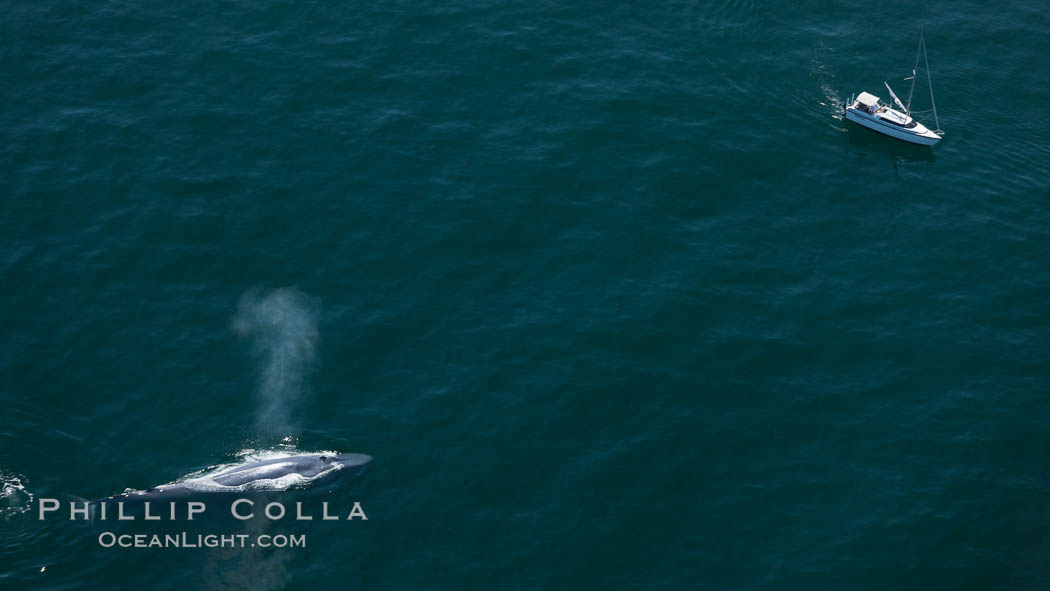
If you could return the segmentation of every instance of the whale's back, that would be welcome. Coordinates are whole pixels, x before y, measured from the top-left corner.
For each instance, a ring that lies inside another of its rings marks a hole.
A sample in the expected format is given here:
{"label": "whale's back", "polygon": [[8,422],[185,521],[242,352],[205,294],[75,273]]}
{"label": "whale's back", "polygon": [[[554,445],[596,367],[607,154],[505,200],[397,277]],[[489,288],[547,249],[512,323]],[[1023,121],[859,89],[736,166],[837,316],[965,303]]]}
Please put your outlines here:
{"label": "whale's back", "polygon": [[292,474],[297,474],[304,477],[313,477],[324,471],[336,468],[332,463],[329,458],[324,456],[301,455],[274,459],[239,466],[211,476],[209,480],[224,486],[239,486],[259,480],[280,478]]}

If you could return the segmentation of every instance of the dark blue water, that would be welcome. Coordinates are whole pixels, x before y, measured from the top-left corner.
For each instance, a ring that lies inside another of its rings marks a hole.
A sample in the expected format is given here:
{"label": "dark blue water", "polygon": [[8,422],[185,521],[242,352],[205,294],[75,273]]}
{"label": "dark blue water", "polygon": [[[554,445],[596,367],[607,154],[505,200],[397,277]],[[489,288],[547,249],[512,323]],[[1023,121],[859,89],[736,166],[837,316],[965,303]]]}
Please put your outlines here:
{"label": "dark blue water", "polygon": [[[994,6],[976,2],[860,4],[727,2],[616,6],[600,3],[388,3],[360,5],[297,2],[10,4],[0,45],[0,282],[0,512],[0,588],[429,589],[502,588],[919,589],[1045,589],[1050,583],[1050,331],[1050,192],[1048,16],[1043,3],[1029,0]],[[306,549],[102,549],[96,536],[114,525],[36,519],[39,498],[97,498],[154,485],[259,455],[321,450],[370,453],[376,461],[362,476],[274,493],[288,502],[329,503],[344,515],[360,501],[368,521],[232,523],[213,512],[187,530],[307,533]],[[842,120],[843,101],[863,89],[885,97],[883,79],[904,93],[923,18],[943,140],[932,149],[905,145]]]}

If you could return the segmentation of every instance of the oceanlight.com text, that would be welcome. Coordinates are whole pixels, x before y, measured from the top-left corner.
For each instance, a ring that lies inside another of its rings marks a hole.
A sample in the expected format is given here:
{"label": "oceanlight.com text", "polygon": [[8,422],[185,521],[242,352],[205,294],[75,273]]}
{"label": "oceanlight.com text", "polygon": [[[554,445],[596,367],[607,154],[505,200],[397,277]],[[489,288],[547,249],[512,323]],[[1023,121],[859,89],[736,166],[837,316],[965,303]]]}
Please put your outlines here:
{"label": "oceanlight.com text", "polygon": [[245,548],[253,547],[272,548],[306,548],[306,534],[281,534],[252,536],[248,534],[188,534],[184,532],[177,534],[116,534],[112,532],[102,532],[98,538],[99,545],[105,548]]}

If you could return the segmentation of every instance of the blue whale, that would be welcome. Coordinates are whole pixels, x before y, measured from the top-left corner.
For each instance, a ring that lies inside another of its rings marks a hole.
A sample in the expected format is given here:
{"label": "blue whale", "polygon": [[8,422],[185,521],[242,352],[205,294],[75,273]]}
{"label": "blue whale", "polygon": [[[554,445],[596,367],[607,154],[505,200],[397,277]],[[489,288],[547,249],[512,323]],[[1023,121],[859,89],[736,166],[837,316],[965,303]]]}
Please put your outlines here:
{"label": "blue whale", "polygon": [[143,491],[131,491],[102,499],[98,502],[165,501],[183,499],[212,494],[275,491],[283,490],[292,484],[332,478],[338,475],[357,474],[372,462],[372,457],[365,454],[350,453],[344,454],[306,453],[230,466],[201,476],[150,488]]}

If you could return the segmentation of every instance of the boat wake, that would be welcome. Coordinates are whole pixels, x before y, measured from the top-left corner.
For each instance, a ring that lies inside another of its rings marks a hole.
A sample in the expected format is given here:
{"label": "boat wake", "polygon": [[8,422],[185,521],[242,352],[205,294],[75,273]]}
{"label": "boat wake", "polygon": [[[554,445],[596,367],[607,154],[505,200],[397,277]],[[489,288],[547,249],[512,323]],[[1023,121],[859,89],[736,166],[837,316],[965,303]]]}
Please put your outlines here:
{"label": "boat wake", "polygon": [[[818,54],[811,61],[810,75],[819,83],[823,100],[819,101],[820,106],[831,113],[833,119],[840,121],[844,120],[843,109],[845,103],[833,86],[835,76],[829,69],[822,59],[823,56],[834,52],[833,48],[822,46],[818,50]],[[832,124],[836,129],[845,130],[839,125]]]}
{"label": "boat wake", "polygon": [[844,100],[835,89],[838,85],[833,68],[828,65],[827,60],[833,60],[834,48],[823,44],[805,52],[809,60],[808,77],[786,78],[776,85],[771,85],[765,90],[771,94],[771,100],[783,102],[789,107],[783,110],[785,116],[793,118],[806,125],[826,125],[839,132],[846,130],[842,123]]}

